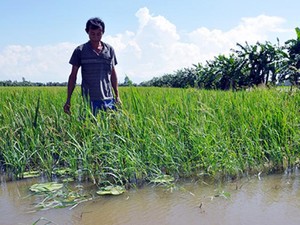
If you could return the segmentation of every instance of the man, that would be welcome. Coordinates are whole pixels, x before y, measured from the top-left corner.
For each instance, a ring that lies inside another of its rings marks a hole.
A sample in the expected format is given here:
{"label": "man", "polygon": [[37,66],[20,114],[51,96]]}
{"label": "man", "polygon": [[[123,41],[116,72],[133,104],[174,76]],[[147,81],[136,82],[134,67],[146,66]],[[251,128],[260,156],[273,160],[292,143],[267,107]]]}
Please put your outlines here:
{"label": "man", "polygon": [[[92,18],[87,21],[85,30],[89,37],[89,41],[77,47],[74,51],[69,62],[72,66],[71,73],[68,80],[67,100],[64,106],[64,111],[69,114],[71,113],[70,109],[71,105],[71,97],[76,85],[77,75],[79,69],[81,66],[82,81],[81,88],[82,94],[85,100],[89,101],[94,115],[96,115],[98,110],[116,109],[115,103],[121,103],[118,91],[118,82],[115,67],[117,61],[113,47],[108,44],[101,41],[103,35],[105,31],[105,24],[100,18]],[[112,90],[115,92],[113,96]]]}

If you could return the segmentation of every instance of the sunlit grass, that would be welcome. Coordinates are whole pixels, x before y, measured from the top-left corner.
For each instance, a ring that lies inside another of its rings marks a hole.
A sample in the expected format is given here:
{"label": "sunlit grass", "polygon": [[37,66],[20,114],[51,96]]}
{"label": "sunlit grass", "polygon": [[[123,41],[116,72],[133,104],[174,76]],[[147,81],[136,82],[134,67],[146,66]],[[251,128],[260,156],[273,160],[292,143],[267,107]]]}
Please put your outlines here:
{"label": "sunlit grass", "polygon": [[165,173],[176,178],[207,175],[212,177],[225,175],[234,176],[263,171],[272,171],[294,166],[299,160],[300,144],[300,92],[291,93],[284,91],[259,89],[247,92],[229,92],[188,89],[153,88],[120,88],[123,104],[117,112],[102,112],[95,119],[81,100],[79,88],[73,93],[71,118],[62,111],[66,96],[66,88],[57,87],[49,88],[18,88],[0,88],[0,158],[3,169],[15,177],[21,177],[25,171],[38,170],[51,179],[56,169],[69,168],[71,176],[79,180],[87,179],[95,184],[114,183],[124,184],[150,180]]}

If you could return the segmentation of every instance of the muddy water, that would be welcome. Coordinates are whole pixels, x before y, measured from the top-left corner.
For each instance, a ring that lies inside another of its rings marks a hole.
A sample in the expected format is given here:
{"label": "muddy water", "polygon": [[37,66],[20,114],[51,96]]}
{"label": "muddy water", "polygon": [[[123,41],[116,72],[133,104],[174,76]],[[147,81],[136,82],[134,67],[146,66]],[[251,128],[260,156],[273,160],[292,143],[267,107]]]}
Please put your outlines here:
{"label": "muddy water", "polygon": [[15,182],[5,182],[2,177],[0,192],[0,225],[32,224],[40,219],[37,224],[57,224],[92,225],[96,224],[111,225],[145,225],[149,224],[170,225],[193,224],[222,225],[250,225],[265,224],[280,225],[284,224],[295,225],[300,225],[300,172],[296,170],[292,173],[263,176],[254,176],[250,178],[232,182],[218,183],[219,182],[187,181],[176,184],[176,186],[162,187],[147,186],[140,189],[131,190],[122,195],[112,197],[108,196],[95,198],[94,200],[83,203],[72,209],[68,208],[31,212],[34,204],[39,200],[29,195],[28,187],[38,180],[26,180]]}

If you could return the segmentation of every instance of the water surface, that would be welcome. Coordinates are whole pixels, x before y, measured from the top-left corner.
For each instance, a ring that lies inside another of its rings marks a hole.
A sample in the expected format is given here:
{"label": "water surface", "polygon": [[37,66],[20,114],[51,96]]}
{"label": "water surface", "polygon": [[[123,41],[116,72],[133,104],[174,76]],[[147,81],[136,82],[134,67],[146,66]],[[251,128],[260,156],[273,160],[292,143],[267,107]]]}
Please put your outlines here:
{"label": "water surface", "polygon": [[[295,225],[300,225],[300,175],[297,169],[291,173],[255,176],[237,181],[219,182],[206,182],[198,180],[179,182],[171,186],[145,186],[139,189],[132,189],[119,196],[99,196],[90,201],[81,204],[74,208],[52,209],[32,212],[36,203],[42,200],[37,197],[30,195],[28,188],[40,180],[27,180],[7,182],[1,177],[0,196],[0,211],[1,225],[31,224],[40,219],[37,224],[59,224],[92,225],[96,224],[111,225],[145,225],[149,224],[170,225],[193,224],[202,225],[250,225],[265,224],[280,225],[284,224]],[[95,191],[89,187],[86,187],[90,192]]]}

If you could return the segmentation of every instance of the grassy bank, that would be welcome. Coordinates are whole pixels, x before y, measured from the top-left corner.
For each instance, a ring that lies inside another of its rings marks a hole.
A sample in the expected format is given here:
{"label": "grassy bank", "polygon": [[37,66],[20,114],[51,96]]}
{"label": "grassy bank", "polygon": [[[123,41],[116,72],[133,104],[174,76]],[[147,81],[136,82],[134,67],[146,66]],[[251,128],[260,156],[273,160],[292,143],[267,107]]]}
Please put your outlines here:
{"label": "grassy bank", "polygon": [[117,183],[134,182],[138,180],[146,180],[162,174],[167,174],[177,177],[230,175],[235,176],[250,172],[269,171],[291,167],[298,163],[300,156],[300,93],[274,90],[257,90],[246,92],[228,92],[188,89],[124,88],[120,90],[123,106],[117,112],[103,113],[94,118],[82,103],[79,88],[75,91],[72,101],[72,117],[67,116],[62,109],[66,95],[66,88],[47,88],[0,88],[0,156],[1,164],[5,171],[20,177],[27,170],[39,170],[49,177],[63,169],[76,179],[87,178],[98,184],[108,181]]}

